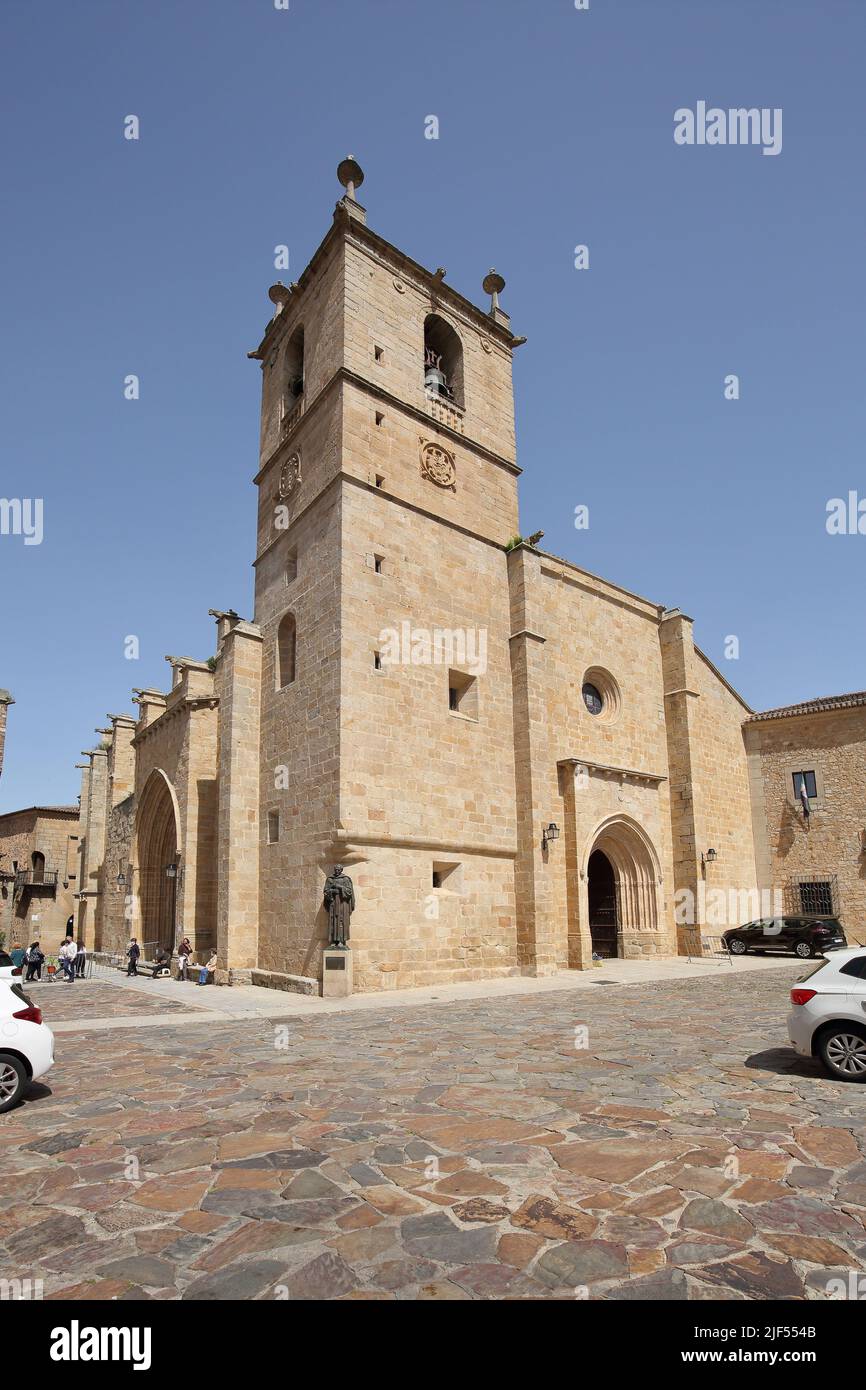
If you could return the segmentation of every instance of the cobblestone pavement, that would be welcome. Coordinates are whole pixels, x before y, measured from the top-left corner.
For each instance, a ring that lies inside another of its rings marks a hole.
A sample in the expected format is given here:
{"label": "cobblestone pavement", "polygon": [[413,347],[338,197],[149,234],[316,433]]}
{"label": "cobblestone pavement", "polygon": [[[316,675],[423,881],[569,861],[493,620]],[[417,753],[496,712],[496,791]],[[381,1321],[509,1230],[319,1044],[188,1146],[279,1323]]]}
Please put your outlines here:
{"label": "cobblestone pavement", "polygon": [[44,1019],[51,1027],[55,1022],[93,1018],[120,1018],[132,1015],[185,1013],[189,1010],[185,1001],[169,1001],[121,987],[109,986],[102,982],[81,980],[71,984],[63,981],[49,984],[34,982],[22,986],[43,1012]]}
{"label": "cobblestone pavement", "polygon": [[[787,990],[802,966],[765,973],[531,996],[366,1012],[311,1020],[184,1023],[143,1030],[72,1032],[59,1037],[57,1066],[19,1109],[0,1118],[0,1172],[3,1178],[0,1278],[43,1278],[45,1298],[704,1299],[828,1298],[827,1281],[864,1268],[866,1256],[866,1087],[835,1082],[786,1047]],[[93,1007],[86,990],[72,986],[63,1007]]]}

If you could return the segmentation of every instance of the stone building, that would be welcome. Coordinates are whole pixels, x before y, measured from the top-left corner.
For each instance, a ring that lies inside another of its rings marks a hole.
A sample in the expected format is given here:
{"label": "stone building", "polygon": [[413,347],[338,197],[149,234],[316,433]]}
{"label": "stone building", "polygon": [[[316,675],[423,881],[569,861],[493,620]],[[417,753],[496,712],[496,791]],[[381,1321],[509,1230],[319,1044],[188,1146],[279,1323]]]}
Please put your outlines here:
{"label": "stone building", "polygon": [[0,815],[0,929],[7,948],[13,944],[25,945],[36,938],[54,950],[64,937],[68,918],[73,914],[78,865],[79,808],[75,806],[34,806]]}
{"label": "stone building", "polygon": [[[850,940],[866,944],[866,692],[810,701],[753,715],[744,727],[753,797],[757,868],[762,881],[779,886],[787,912],[840,913]],[[801,788],[804,782],[809,804],[809,816],[804,813]]]}
{"label": "stone building", "polygon": [[[329,230],[297,284],[270,289],[275,311],[252,357],[263,372],[253,621],[217,611],[215,654],[206,661],[172,655],[170,689],[135,691],[138,716],[114,715],[83,766],[79,924],[89,944],[119,950],[132,931],[149,946],[189,935],[200,953],[216,948],[222,977],[307,989],[322,975],[324,877],[340,862],[352,873],[358,899],[351,930],[355,987],[368,990],[586,967],[595,954],[643,957],[676,952],[688,926],[729,925],[759,913],[758,889],[773,889],[782,870],[773,799],[768,730],[782,727],[758,717],[693,642],[691,619],[575,567],[519,535],[511,355],[521,345],[497,299],[504,282],[493,271],[484,282],[491,308],[482,310],[370,229],[356,193],[364,175],[350,158],[339,169],[345,189]],[[852,825],[863,814],[862,779],[847,777],[833,792]],[[841,909],[860,910],[862,883],[836,871]],[[845,727],[862,752],[863,709]],[[713,920],[708,903],[733,903],[728,919]],[[835,862],[831,831],[821,873]]]}

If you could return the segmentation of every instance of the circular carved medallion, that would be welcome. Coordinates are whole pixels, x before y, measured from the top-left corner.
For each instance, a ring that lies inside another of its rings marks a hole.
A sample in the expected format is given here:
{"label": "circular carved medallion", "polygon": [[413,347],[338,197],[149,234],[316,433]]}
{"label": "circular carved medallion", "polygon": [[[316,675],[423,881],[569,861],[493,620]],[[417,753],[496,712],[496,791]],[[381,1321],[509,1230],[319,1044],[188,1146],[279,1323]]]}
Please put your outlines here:
{"label": "circular carved medallion", "polygon": [[439,487],[456,489],[456,467],[454,455],[437,442],[421,440],[421,474]]}
{"label": "circular carved medallion", "polygon": [[301,481],[301,462],[299,452],[294,452],[281,465],[278,491],[278,495],[281,500],[285,500]]}
{"label": "circular carved medallion", "polygon": [[396,290],[401,294],[405,293],[405,285],[403,281],[399,279],[394,279],[393,283]]}

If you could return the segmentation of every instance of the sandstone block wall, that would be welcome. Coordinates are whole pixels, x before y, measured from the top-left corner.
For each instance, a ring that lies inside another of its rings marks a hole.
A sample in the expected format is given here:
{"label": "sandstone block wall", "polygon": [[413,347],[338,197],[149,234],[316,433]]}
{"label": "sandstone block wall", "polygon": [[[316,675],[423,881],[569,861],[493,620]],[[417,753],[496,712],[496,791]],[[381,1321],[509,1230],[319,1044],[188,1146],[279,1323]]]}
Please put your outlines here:
{"label": "sandstone block wall", "polygon": [[[340,715],[340,827],[365,885],[352,926],[357,966],[366,988],[408,985],[443,977],[476,978],[478,973],[505,973],[517,970],[514,870],[516,827],[507,579],[504,552],[347,480],[343,494],[342,595],[343,634]],[[449,671],[476,672],[470,714],[449,709]],[[434,887],[434,871],[443,875],[442,889]],[[373,662],[377,649],[384,658],[381,670]]]}
{"label": "sandstone block wall", "polygon": [[66,920],[74,910],[74,895],[77,883],[79,818],[77,808],[31,808],[0,816],[0,871],[11,874],[16,861],[20,869],[31,870],[34,850],[45,856],[45,874],[58,873],[57,884],[22,888],[16,896],[14,881],[4,878],[0,885],[0,930],[5,934],[5,950],[16,944],[27,945],[34,939],[42,939],[46,952],[56,950],[65,935]]}
{"label": "sandstone block wall", "polygon": [[[851,942],[866,943],[866,709],[862,706],[791,717],[756,720],[745,725],[748,748],[759,764],[757,795],[759,811],[763,811],[764,887],[780,889],[788,911],[797,911],[799,880],[819,881],[836,876],[839,913]],[[819,793],[807,824],[794,797],[793,772],[815,770]]]}

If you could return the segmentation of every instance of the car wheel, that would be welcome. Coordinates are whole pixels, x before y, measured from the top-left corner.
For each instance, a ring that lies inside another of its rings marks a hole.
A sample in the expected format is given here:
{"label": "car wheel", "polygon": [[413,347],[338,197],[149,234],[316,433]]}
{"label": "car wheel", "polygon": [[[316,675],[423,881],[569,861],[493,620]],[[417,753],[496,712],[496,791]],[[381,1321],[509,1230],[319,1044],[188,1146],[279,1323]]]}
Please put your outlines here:
{"label": "car wheel", "polygon": [[13,1055],[0,1052],[0,1113],[7,1111],[19,1102],[28,1083],[28,1076],[26,1068],[20,1059]]}
{"label": "car wheel", "polygon": [[799,942],[795,948],[795,954],[802,959],[810,959],[813,953],[812,946],[807,942]]}
{"label": "car wheel", "polygon": [[732,955],[743,955],[747,953],[747,946],[740,938],[733,938],[729,944],[729,950]]}
{"label": "car wheel", "polygon": [[827,1030],[821,1037],[818,1046],[818,1053],[826,1069],[837,1078],[848,1081],[866,1081],[866,1032],[859,1029],[856,1024],[844,1024],[840,1023]]}

